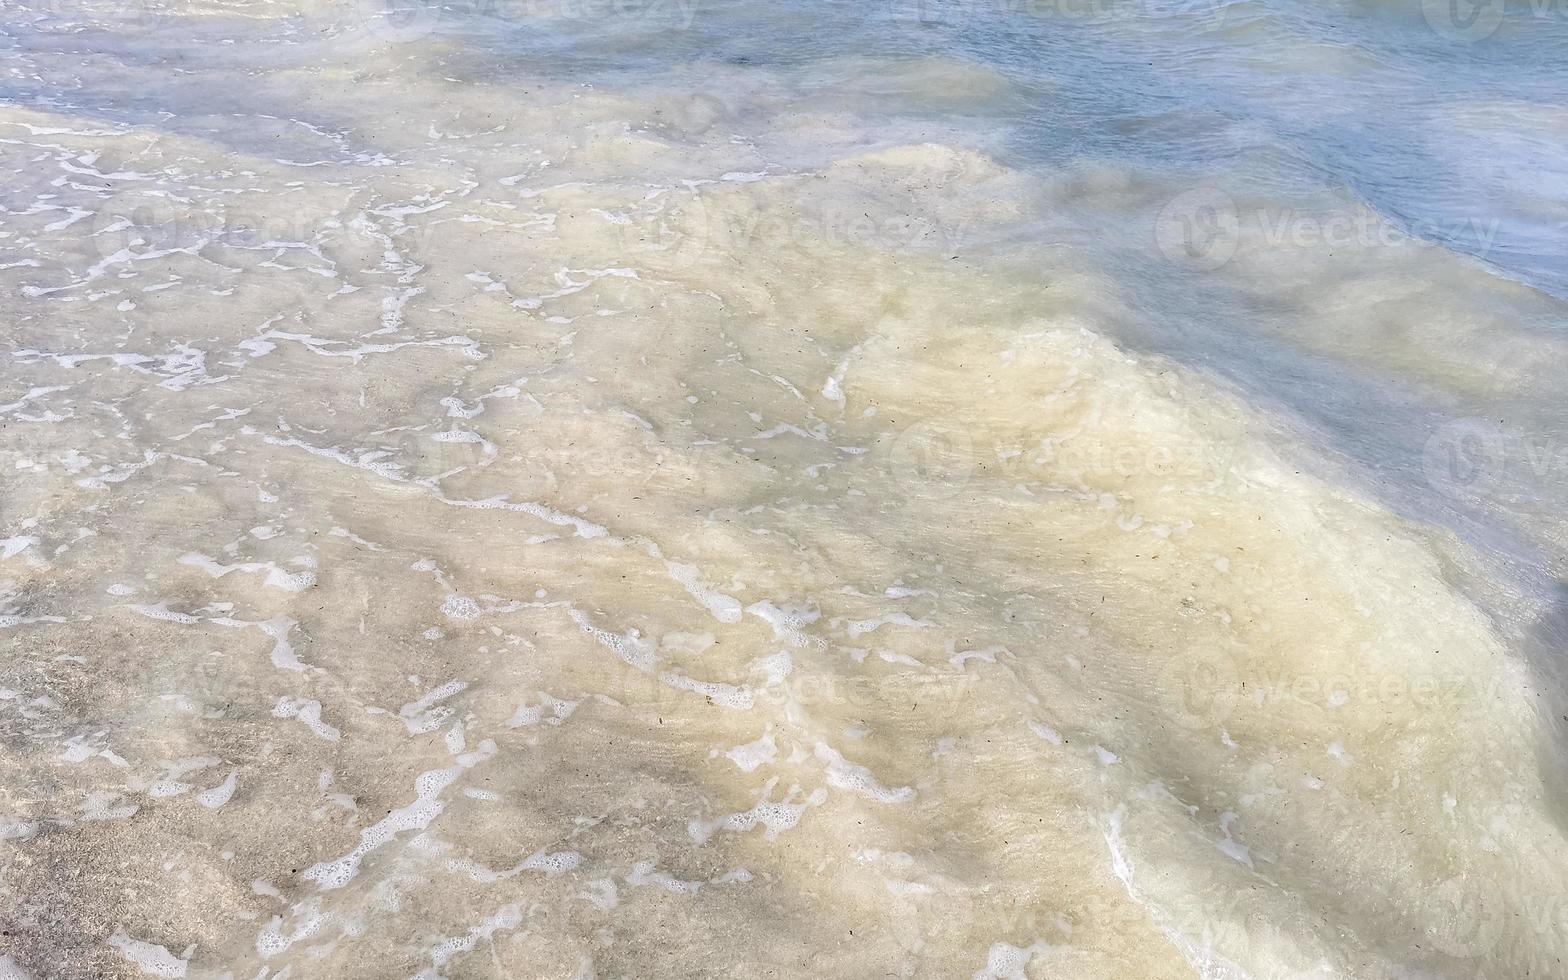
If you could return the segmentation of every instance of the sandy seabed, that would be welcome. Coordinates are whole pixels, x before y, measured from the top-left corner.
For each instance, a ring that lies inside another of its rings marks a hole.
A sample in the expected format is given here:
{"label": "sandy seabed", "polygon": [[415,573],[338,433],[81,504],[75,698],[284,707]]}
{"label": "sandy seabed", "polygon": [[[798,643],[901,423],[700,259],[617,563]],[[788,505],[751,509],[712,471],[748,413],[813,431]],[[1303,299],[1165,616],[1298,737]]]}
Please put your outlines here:
{"label": "sandy seabed", "polygon": [[[829,66],[853,85],[727,62],[677,78],[583,81],[508,61],[463,34],[330,10],[266,6],[161,8],[147,24],[116,8],[70,10],[81,30],[10,26],[12,93],[0,106],[0,320],[0,977],[952,977],[1087,980],[1549,977],[1563,975],[1568,870],[1549,683],[1519,648],[1552,607],[1504,584],[1485,549],[1354,479],[1272,408],[1220,374],[1127,340],[1147,313],[1089,248],[1037,233],[1070,204],[1158,245],[1156,213],[1184,188],[1173,178],[1097,165],[1048,175],[1008,165],[976,135],[1013,94],[1001,74],[943,55]],[[1310,291],[1321,301],[1291,322],[1301,356],[1354,360],[1462,397],[1487,386],[1548,387],[1563,341],[1520,326],[1548,301],[1434,246],[1302,251],[1247,226],[1217,279],[1247,296]],[[887,93],[974,124],[864,116]],[[1559,555],[1561,528],[1527,513],[1511,525],[1517,541]],[[1477,348],[1452,345],[1465,311],[1494,318]],[[1399,322],[1373,336],[1337,313],[1353,306]]]}

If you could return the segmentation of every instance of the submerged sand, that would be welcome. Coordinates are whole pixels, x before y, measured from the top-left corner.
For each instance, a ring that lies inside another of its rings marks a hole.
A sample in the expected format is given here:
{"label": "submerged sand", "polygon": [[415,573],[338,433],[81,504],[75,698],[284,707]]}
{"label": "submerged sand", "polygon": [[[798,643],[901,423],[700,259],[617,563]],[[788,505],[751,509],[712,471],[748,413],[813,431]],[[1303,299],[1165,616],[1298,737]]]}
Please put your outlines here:
{"label": "submerged sand", "polygon": [[[1049,977],[1066,978],[1550,977],[1561,971],[1567,850],[1553,776],[1549,695],[1511,628],[1551,615],[1453,529],[1418,519],[1223,374],[1129,341],[1149,315],[1083,247],[1031,233],[1072,200],[1153,239],[1153,216],[1181,188],[1148,174],[1095,167],[1046,177],[1005,163],[969,131],[895,121],[868,131],[850,94],[803,100],[826,83],[732,65],[681,84],[591,84],[471,60],[460,37],[391,37],[358,19],[214,9],[172,13],[207,33],[188,48],[166,27],[142,43],[89,31],[31,45],[24,64],[66,94],[60,103],[0,106],[6,351],[0,382],[0,920],[0,975],[28,977]],[[1221,276],[1239,290],[1314,290],[1323,304],[1295,321],[1300,350],[1405,371],[1444,392],[1547,377],[1558,346],[1499,313],[1488,357],[1361,332],[1325,313],[1363,283],[1425,282],[1475,309],[1517,311],[1541,300],[1433,246],[1307,254],[1245,235]],[[928,109],[996,106],[1009,83],[973,65],[933,57],[845,76],[881,78]],[[1510,525],[1521,547],[1558,548],[1561,531],[1526,511]],[[138,97],[165,108],[161,117],[110,111]],[[1408,331],[1439,327],[1413,306]]]}

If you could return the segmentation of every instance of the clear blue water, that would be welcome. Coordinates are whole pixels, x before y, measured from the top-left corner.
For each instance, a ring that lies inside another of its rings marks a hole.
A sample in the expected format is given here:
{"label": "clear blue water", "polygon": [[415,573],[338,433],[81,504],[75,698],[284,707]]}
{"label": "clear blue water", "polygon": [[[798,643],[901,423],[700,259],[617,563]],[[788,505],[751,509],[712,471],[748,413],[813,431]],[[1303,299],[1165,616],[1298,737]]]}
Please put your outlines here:
{"label": "clear blue water", "polygon": [[[661,0],[627,6],[630,17],[571,17],[542,32],[507,5],[447,7],[442,25],[455,32],[488,35],[487,48],[519,55],[529,71],[604,82],[671,72],[699,84],[702,64],[746,65],[791,77],[805,90],[835,83],[836,60],[849,56],[896,60],[925,56],[960,57],[996,70],[1014,84],[1006,99],[982,110],[1008,163],[1055,169],[1097,160],[1160,171],[1181,168],[1240,186],[1265,186],[1281,194],[1323,189],[1362,201],[1407,233],[1478,258],[1494,270],[1560,297],[1568,296],[1568,154],[1564,146],[1568,90],[1568,11],[1547,0],[1513,3],[1485,36],[1472,37],[1456,27],[1445,3],[1372,3],[1071,0],[912,0],[778,4]],[[902,98],[895,87],[874,111],[920,114],[922,97]],[[1479,31],[1491,23],[1490,7],[1483,5]]]}

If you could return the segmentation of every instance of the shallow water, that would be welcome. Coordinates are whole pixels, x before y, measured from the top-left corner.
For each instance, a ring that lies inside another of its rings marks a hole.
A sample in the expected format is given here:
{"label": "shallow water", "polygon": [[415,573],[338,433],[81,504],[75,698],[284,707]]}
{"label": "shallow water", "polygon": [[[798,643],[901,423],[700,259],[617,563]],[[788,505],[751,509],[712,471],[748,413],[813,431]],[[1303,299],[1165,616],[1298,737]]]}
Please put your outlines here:
{"label": "shallow water", "polygon": [[5,295],[0,414],[0,977],[449,977],[1502,978],[1563,976],[1568,937],[1566,414],[1558,394],[1568,335],[1568,7],[1352,2],[563,0],[418,6],[32,0],[0,6],[0,287]]}

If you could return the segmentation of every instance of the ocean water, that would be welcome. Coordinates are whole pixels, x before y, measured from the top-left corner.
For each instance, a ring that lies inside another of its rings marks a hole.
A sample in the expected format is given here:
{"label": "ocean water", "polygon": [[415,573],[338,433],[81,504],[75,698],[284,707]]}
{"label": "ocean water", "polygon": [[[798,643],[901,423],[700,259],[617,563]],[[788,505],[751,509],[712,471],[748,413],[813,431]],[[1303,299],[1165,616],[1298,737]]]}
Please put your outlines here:
{"label": "ocean water", "polygon": [[1568,531],[1568,3],[1461,0],[391,0],[5,0],[0,28],[0,978],[1054,978],[1060,980],[1568,977]]}

